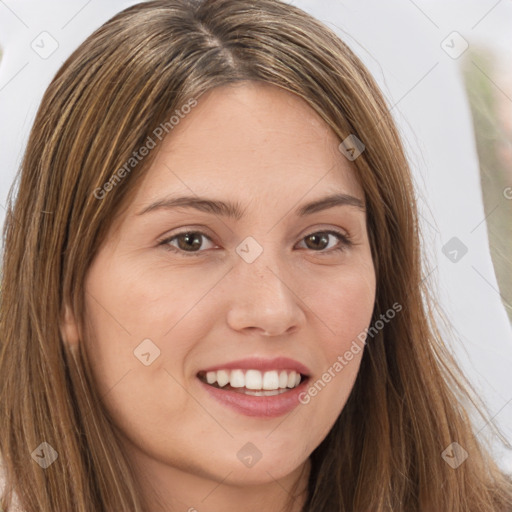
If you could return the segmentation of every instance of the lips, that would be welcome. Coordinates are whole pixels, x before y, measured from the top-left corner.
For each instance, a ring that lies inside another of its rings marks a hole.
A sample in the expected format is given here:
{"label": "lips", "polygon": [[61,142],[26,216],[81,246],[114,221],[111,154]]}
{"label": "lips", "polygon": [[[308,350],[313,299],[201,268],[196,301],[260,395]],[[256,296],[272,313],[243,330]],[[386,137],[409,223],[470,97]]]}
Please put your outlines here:
{"label": "lips", "polygon": [[256,369],[261,371],[274,370],[293,370],[306,376],[310,374],[310,370],[303,364],[293,359],[285,357],[280,357],[272,359],[253,357],[220,364],[202,369],[202,372],[215,371],[222,369],[228,370],[237,369],[247,370],[250,369]]}
{"label": "lips", "polygon": [[227,363],[207,368],[198,372],[197,376],[210,396],[223,404],[240,413],[250,416],[272,417],[282,415],[291,410],[299,404],[298,396],[309,377],[309,369],[297,361],[287,358],[278,358],[270,360],[259,358],[252,358]]}

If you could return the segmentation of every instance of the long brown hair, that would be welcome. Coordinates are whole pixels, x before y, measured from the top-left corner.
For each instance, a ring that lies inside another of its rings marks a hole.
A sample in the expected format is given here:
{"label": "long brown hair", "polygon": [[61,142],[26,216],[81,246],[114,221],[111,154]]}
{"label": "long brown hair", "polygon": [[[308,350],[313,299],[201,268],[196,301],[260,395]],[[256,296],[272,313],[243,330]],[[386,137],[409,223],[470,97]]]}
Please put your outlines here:
{"label": "long brown hair", "polygon": [[[353,133],[367,146],[354,163],[367,203],[367,223],[378,284],[372,325],[396,302],[403,309],[368,341],[352,394],[330,433],[312,455],[306,512],[381,511],[491,512],[512,509],[512,485],[477,440],[464,405],[473,403],[470,388],[443,344],[434,320],[435,306],[424,278],[414,191],[401,142],[387,106],[372,77],[354,54],[334,33],[301,10],[277,0],[156,0],[129,7],[99,28],[66,61],[46,91],[33,126],[17,184],[11,190],[4,230],[4,254],[0,310],[0,448],[7,476],[6,501],[13,488],[25,511],[134,512],[144,510],[140,489],[91,378],[89,359],[82,342],[76,352],[67,346],[58,326],[66,303],[84,326],[84,277],[111,224],[125,206],[150,165],[155,151],[123,173],[117,172],[174,112],[214,87],[240,80],[259,80],[281,87],[305,99],[342,140]],[[30,455],[44,441],[54,448],[59,458],[43,472]],[[458,442],[470,456],[454,470],[441,455],[452,442]]]}

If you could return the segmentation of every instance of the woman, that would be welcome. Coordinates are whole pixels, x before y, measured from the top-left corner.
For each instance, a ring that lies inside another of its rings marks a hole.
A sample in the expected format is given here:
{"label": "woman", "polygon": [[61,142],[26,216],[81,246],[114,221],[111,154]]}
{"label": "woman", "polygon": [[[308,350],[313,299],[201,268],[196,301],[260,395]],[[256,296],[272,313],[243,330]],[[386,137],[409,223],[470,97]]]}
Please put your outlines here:
{"label": "woman", "polygon": [[403,149],[387,107],[371,76],[350,50],[332,32],[300,10],[276,0],[219,0],[215,1],[156,0],[125,9],[88,38],[63,65],[44,96],[24,157],[16,200],[9,205],[6,226],[1,308],[1,401],[0,446],[5,474],[4,510],[12,495],[22,511],[296,511],[503,511],[512,509],[512,484],[477,441],[468,418],[470,389],[446,350],[433,322],[433,305],[423,279],[414,193]]}

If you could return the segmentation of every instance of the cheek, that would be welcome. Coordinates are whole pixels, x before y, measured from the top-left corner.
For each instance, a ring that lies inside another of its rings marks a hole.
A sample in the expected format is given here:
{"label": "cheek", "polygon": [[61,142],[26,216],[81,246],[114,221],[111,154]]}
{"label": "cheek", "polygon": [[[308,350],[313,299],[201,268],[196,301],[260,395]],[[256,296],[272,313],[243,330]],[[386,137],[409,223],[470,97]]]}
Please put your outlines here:
{"label": "cheek", "polygon": [[311,450],[326,436],[344,407],[356,380],[364,350],[365,333],[371,321],[375,298],[375,277],[373,265],[370,260],[361,261],[358,265],[350,268],[348,266],[332,275],[327,284],[309,290],[306,301],[314,313],[318,333],[323,333],[317,340],[317,353],[321,353],[319,371],[310,382],[300,398],[310,431],[315,433],[311,440]]}
{"label": "cheek", "polygon": [[109,255],[100,255],[95,261],[88,274],[86,281],[86,301],[89,317],[97,332],[107,333],[112,343],[118,338],[125,347],[127,337],[130,345],[149,337],[160,338],[175,327],[186,314],[188,309],[201,298],[202,290],[208,288],[208,282],[190,282],[190,273],[185,276],[184,273],[167,268],[155,268],[154,264],[140,265],[131,264],[129,260],[119,261],[116,265],[106,264]]}
{"label": "cheek", "polygon": [[137,439],[147,426],[148,418],[155,429],[160,422],[167,427],[178,415],[178,411],[183,413],[190,407],[179,383],[183,381],[183,363],[190,348],[190,337],[184,336],[185,316],[199,290],[193,287],[187,287],[176,272],[171,284],[165,273],[132,268],[127,262],[107,266],[100,255],[90,270],[85,283],[87,328],[85,334],[85,342],[95,381],[105,406],[117,425],[133,439]]}
{"label": "cheek", "polygon": [[335,272],[331,272],[329,276],[323,280],[315,279],[304,279],[303,284],[305,302],[311,309],[320,324],[325,327],[325,348],[327,353],[342,350],[361,334],[369,325],[373,311],[375,299],[375,276],[374,269],[371,259],[361,259],[357,265],[344,267]]}
{"label": "cheek", "polygon": [[[157,264],[135,265],[128,260],[113,258],[106,252],[98,255],[90,269],[85,282],[86,296],[86,324],[85,338],[89,356],[98,385],[105,394],[131,371],[128,380],[134,380],[142,369],[149,382],[156,373],[161,371],[163,366],[170,369],[177,379],[183,380],[183,364],[195,341],[207,336],[209,326],[206,321],[196,318],[201,310],[201,300],[220,278],[212,273],[183,272],[183,268],[171,268]],[[144,366],[144,359],[153,362],[148,366]]]}

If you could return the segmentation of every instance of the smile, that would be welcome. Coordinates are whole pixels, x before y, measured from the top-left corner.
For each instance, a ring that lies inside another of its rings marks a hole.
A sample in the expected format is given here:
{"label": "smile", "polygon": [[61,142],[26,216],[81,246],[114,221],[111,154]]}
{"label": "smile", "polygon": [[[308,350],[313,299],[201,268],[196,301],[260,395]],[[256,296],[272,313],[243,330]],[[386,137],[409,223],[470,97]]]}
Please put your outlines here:
{"label": "smile", "polygon": [[287,357],[266,358],[262,357],[252,357],[229,362],[217,363],[216,365],[201,369],[196,375],[205,398],[223,406],[237,414],[264,419],[269,419],[287,414],[300,405],[299,397],[307,387],[311,372],[309,368],[297,360]]}
{"label": "smile", "polygon": [[217,388],[236,392],[254,396],[273,396],[284,393],[299,386],[301,382],[305,377],[294,370],[278,370],[262,371],[255,369],[248,369],[244,370],[240,369],[220,369],[216,371],[201,372],[197,375],[201,381],[209,385]]}

